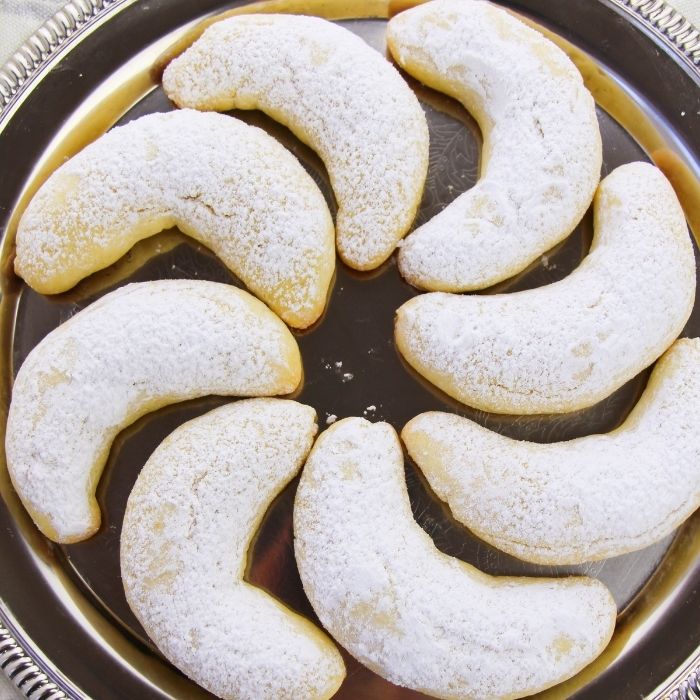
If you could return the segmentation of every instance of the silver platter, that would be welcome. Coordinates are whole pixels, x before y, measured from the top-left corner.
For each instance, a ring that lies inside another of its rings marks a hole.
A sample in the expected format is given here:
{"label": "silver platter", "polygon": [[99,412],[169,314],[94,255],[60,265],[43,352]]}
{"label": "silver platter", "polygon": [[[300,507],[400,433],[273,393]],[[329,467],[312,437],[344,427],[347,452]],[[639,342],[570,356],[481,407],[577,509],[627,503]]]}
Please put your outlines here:
{"label": "silver platter", "polygon": [[[0,262],[0,408],[4,425],[14,374],[30,350],[51,329],[102,294],[129,281],[175,277],[191,277],[238,283],[213,256],[175,230],[141,243],[114,266],[87,279],[72,291],[49,299],[33,293],[12,274],[13,237],[18,216],[32,192],[55,166],[113,125],[147,113],[173,109],[157,85],[163,53],[183,44],[201,19],[246,3],[221,0],[74,0],[47,22],[0,71]],[[118,541],[126,499],[141,466],[160,440],[182,422],[224,402],[214,397],[164,409],[135,423],[117,439],[98,491],[104,522],[97,536],[83,543],[62,547],[44,540],[23,510],[0,462],[0,666],[26,696],[38,700],[85,698],[212,698],[164,661],[127,608],[119,576]],[[700,233],[700,34],[663,0],[505,0],[501,3],[539,24],[574,58],[596,99],[604,144],[604,171],[631,160],[653,159],[674,182],[696,238]],[[615,637],[603,656],[577,677],[540,697],[700,699],[700,516],[694,516],[677,533],[640,552],[579,567],[541,567],[522,563],[479,541],[451,519],[410,462],[405,472],[415,516],[441,549],[493,574],[562,575],[576,571],[599,577],[611,588],[620,611]],[[456,411],[508,435],[546,442],[610,430],[622,421],[646,384],[646,371],[592,409],[560,417],[507,417],[471,411],[428,387],[400,361],[391,342],[394,309],[417,292],[401,281],[393,261],[371,275],[356,274],[340,265],[327,315],[319,327],[298,335],[307,377],[299,399],[316,407],[322,422],[326,414],[361,415],[370,404],[378,407],[373,416],[400,426],[419,412],[435,409]],[[478,128],[463,109],[450,100],[411,82],[426,110],[431,132],[431,166],[419,221],[427,219],[477,180],[481,139]],[[291,545],[292,483],[267,514],[251,555],[249,580],[268,589],[301,613],[314,616],[300,586]],[[381,0],[274,0],[267,9],[317,13],[339,21],[382,51],[385,17],[400,6]],[[568,240],[516,278],[499,285],[498,292],[548,284],[568,274],[588,251],[592,225],[588,215]],[[424,697],[383,681],[346,655],[348,678],[337,698],[402,699]],[[333,207],[327,175],[317,157],[284,129],[257,112],[235,114],[261,126],[289,147],[310,171]],[[698,304],[683,335],[700,335],[700,308]],[[346,384],[333,368],[338,359],[355,374]]]}

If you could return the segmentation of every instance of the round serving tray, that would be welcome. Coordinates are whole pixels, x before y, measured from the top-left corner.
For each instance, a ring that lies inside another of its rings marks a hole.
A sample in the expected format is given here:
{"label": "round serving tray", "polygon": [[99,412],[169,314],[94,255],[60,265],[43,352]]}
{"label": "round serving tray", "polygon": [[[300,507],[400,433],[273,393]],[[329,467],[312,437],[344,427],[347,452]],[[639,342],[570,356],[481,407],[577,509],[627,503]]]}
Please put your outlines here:
{"label": "round serving tray", "polygon": [[[141,243],[116,264],[61,295],[46,299],[26,287],[11,273],[16,222],[31,195],[57,165],[113,125],[150,112],[173,109],[157,84],[163,63],[196,35],[198,23],[224,10],[312,12],[340,22],[383,51],[385,18],[408,4],[383,0],[273,0],[254,6],[222,0],[75,0],[45,24],[0,71],[0,383],[0,425],[4,426],[14,375],[29,351],[50,330],[101,295],[129,281],[175,277],[210,279],[238,284],[212,254],[173,229]],[[71,698],[212,698],[163,660],[127,608],[119,576],[118,543],[125,502],[141,466],[158,443],[179,424],[225,401],[214,397],[164,409],[142,419],[122,433],[115,443],[98,492],[104,518],[99,533],[86,542],[62,547],[46,540],[34,527],[13,490],[2,458],[0,471],[0,666],[26,696],[40,700]],[[509,0],[501,3],[539,25],[573,57],[596,99],[604,146],[604,172],[630,160],[651,159],[671,178],[684,208],[696,242],[700,233],[700,34],[662,0]],[[613,641],[601,657],[574,678],[540,697],[700,699],[700,517],[697,513],[677,533],[642,551],[578,567],[541,567],[518,561],[481,542],[453,521],[408,460],[405,471],[415,517],[440,549],[494,574],[557,575],[580,572],[598,577],[610,587],[621,611]],[[402,281],[392,260],[370,275],[356,273],[339,264],[327,314],[314,328],[297,335],[305,366],[305,383],[296,396],[316,408],[322,427],[326,416],[362,415],[400,427],[418,412],[434,409],[456,411],[507,435],[541,441],[563,440],[616,427],[635,403],[649,375],[646,371],[592,409],[562,416],[500,417],[467,409],[427,385],[401,362],[392,343],[394,309],[417,292]],[[458,104],[409,80],[425,107],[431,133],[430,172],[418,220],[425,221],[477,180],[481,137],[476,125]],[[294,566],[291,521],[295,482],[277,500],[266,517],[251,553],[248,580],[264,587],[302,613],[313,617]],[[567,275],[586,254],[592,233],[589,213],[570,237],[517,277],[498,286],[498,292],[545,285]],[[348,677],[337,698],[403,699],[424,697],[383,681],[346,655]],[[285,130],[256,111],[234,115],[264,127],[298,156],[334,207],[327,176],[318,158]],[[698,303],[683,335],[700,336],[700,307]]]}

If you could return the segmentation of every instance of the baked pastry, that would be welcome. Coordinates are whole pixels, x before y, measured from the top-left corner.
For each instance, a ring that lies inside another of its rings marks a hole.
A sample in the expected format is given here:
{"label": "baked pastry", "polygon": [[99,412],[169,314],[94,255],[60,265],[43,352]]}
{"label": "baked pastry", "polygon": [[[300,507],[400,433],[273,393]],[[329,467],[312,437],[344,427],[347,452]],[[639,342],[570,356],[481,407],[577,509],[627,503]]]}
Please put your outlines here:
{"label": "baked pastry", "polygon": [[333,223],[324,199],[316,184],[292,155],[264,131],[227,116],[186,110],[143,116],[102,136],[54,172],[34,196],[19,222],[15,271],[39,293],[52,294],[67,290],[84,277],[115,262],[138,241],[173,225],[210,248],[246,286],[292,326],[303,328],[312,324],[323,312],[335,264]]}
{"label": "baked pastry", "polygon": [[455,518],[484,540],[516,557],[543,564],[575,564],[619,555],[648,546],[669,534],[700,506],[700,433],[696,424],[700,399],[700,339],[678,340],[657,363],[643,397],[623,424],[609,434],[588,436],[561,443],[541,444],[513,440],[484,428],[465,418],[441,412],[424,413],[409,421],[401,435],[409,453],[439,497],[448,504]]}
{"label": "baked pastry", "polygon": [[143,415],[168,404],[211,394],[246,396],[288,394],[301,382],[301,360],[296,341],[283,323],[260,301],[233,286],[201,281],[169,280],[128,285],[103,297],[48,334],[30,353],[21,367],[14,384],[5,441],[8,468],[14,487],[40,530],[53,541],[68,543],[86,539],[98,530],[101,516],[94,492],[114,438],[124,428]]}
{"label": "baked pastry", "polygon": [[554,44],[504,10],[481,0],[434,0],[401,13],[389,20],[387,36],[389,49],[400,66],[423,83],[460,101],[479,123],[484,139],[480,181],[403,241],[399,256],[399,269],[408,282],[422,289],[454,292],[482,289],[514,275],[570,233],[588,208],[601,175],[602,149],[594,102],[573,62]]}
{"label": "baked pastry", "polygon": [[276,399],[250,399],[223,406],[179,427],[158,446],[143,468],[129,496],[121,536],[121,570],[127,601],[146,631],[165,656],[185,674],[216,695],[229,700],[328,699],[336,692],[345,675],[344,663],[333,643],[319,628],[244,579],[248,549],[270,503],[299,470],[312,445],[317,428],[314,409],[295,402]]}
{"label": "baked pastry", "polygon": [[693,308],[696,281],[694,255],[683,212],[670,184],[659,170],[644,162],[620,166],[602,181],[594,202],[594,237],[589,254],[572,274],[557,283],[517,293],[474,296],[434,293],[415,297],[398,309],[395,332],[397,346],[410,365],[433,384],[463,403],[491,412],[525,414],[574,411],[599,402],[659,357],[681,332]]}
{"label": "baked pastry", "polygon": [[403,454],[396,432],[386,423],[372,424],[361,418],[349,418],[334,424],[318,438],[305,466],[296,496],[294,514],[295,555],[304,588],[323,625],[344,648],[375,672],[394,683],[441,698],[517,698],[537,692],[571,676],[597,656],[610,640],[617,610],[609,592],[599,581],[587,578],[538,579],[488,576],[462,561],[443,554],[414,520],[405,484]]}
{"label": "baked pastry", "polygon": [[336,224],[338,250],[345,264],[360,270],[374,269],[387,259],[412,223],[422,194],[428,166],[428,131],[425,116],[417,99],[396,70],[385,58],[350,31],[320,18],[290,15],[256,14],[231,17],[211,25],[191,47],[168,65],[163,76],[163,89],[178,106],[209,110],[260,109],[290,129],[296,136],[319,154],[327,169],[338,205]]}

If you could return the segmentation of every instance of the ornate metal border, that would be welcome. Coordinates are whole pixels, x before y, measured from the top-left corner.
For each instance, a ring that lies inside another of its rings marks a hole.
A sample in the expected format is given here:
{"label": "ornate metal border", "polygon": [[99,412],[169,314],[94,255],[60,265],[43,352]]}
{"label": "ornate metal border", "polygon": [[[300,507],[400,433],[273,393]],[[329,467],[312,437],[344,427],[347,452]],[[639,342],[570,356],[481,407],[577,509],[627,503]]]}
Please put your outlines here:
{"label": "ornate metal border", "polygon": [[0,666],[6,675],[22,694],[31,700],[75,700],[68,694],[55,682],[47,674],[41,663],[32,658],[29,654],[4,625],[3,617],[0,613]]}
{"label": "ornate metal border", "polygon": [[687,663],[680,667],[676,673],[667,680],[663,687],[657,688],[654,695],[653,700],[697,700],[700,696],[700,650],[689,659]]}
{"label": "ornate metal border", "polygon": [[121,0],[71,0],[40,27],[15,53],[0,69],[0,115],[12,102],[32,76],[73,36],[107,11],[110,7],[120,4]]}
{"label": "ornate metal border", "polygon": [[[0,68],[0,115],[10,104],[33,75],[71,37],[114,6],[119,4],[124,0],[72,0],[47,21],[18,49],[10,60]],[[649,29],[678,55],[700,76],[700,31],[664,0],[610,0],[616,5],[635,18]]]}
{"label": "ornate metal border", "polygon": [[687,65],[694,69],[695,74],[700,78],[700,31],[680,13],[664,0],[612,0],[613,4],[617,5],[645,26],[675,53],[681,57]]}
{"label": "ornate metal border", "polygon": [[[32,35],[0,70],[0,116],[12,104],[32,78],[70,39],[126,0],[71,0]],[[684,61],[700,79],[700,31],[664,0],[610,0],[647,28]],[[24,648],[11,633],[0,600],[0,667],[15,686],[30,700],[72,700],[76,697],[60,686],[49,676],[50,670],[38,659],[32,658],[30,650]],[[700,697],[700,649],[698,654],[675,675],[653,700],[694,700]]]}

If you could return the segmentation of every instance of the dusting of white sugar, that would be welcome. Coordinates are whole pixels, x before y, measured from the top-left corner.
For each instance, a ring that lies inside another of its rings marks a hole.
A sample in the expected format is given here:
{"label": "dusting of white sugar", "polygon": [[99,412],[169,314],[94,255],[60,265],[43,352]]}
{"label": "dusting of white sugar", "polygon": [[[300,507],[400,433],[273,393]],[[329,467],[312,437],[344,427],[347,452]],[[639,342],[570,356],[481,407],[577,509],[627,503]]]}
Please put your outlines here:
{"label": "dusting of white sugar", "polygon": [[293,391],[301,379],[301,363],[297,343],[282,321],[254,297],[232,286],[205,281],[171,280],[128,285],[101,298],[50,333],[35,347],[22,364],[14,384],[6,435],[7,463],[16,491],[44,534],[57,541],[70,542],[86,538],[98,529],[101,515],[93,494],[112,440],[125,427],[145,413],[168,404],[210,394],[249,396],[283,394]]}
{"label": "dusting of white sugar", "polygon": [[395,431],[386,423],[372,424],[362,418],[348,418],[334,424],[319,437],[302,472],[294,507],[295,554],[305,592],[325,628],[360,662],[392,682],[439,697],[522,697],[571,676],[597,656],[611,636],[616,614],[615,604],[606,588],[594,579],[492,578],[437,550],[429,536],[414,521],[405,483],[403,453]]}
{"label": "dusting of white sugar", "polygon": [[600,185],[594,208],[595,234],[589,254],[575,271],[559,282],[523,292],[489,295],[423,294],[412,299],[397,310],[396,345],[410,364],[452,397],[483,410],[504,413],[541,413],[570,411],[586,407],[606,397],[656,359],[681,332],[693,308],[696,280],[695,259],[683,211],[670,183],[658,169],[646,163],[631,163],[616,168]]}
{"label": "dusting of white sugar", "polygon": [[671,532],[700,506],[700,433],[688,414],[700,408],[700,339],[677,341],[656,365],[645,393],[625,423],[610,435],[592,435],[562,443],[540,444],[509,439],[458,416],[438,412],[422,414],[408,423],[401,435],[412,457],[439,498],[447,502],[454,516],[478,536],[503,550],[520,558],[545,564],[571,564],[611,557],[648,546]]}
{"label": "dusting of white sugar", "polygon": [[234,273],[289,324],[305,328],[322,314],[335,262],[333,223],[322,193],[294,156],[268,134],[229,116],[185,110],[148,115],[111,130],[55,171],[31,201],[18,226],[16,272],[38,291],[49,294],[64,291],[89,274],[117,260],[139,240],[174,225],[213,250]]}
{"label": "dusting of white sugar", "polygon": [[409,282],[423,289],[454,292],[484,288],[515,274],[568,235],[588,208],[600,176],[602,148],[594,101],[573,62],[555,44],[502,9],[482,0],[434,0],[399,14],[389,21],[387,39],[393,56],[401,66],[424,83],[456,98],[476,117],[488,143],[488,157],[483,163],[480,180],[407,238],[399,253],[399,270]]}
{"label": "dusting of white sugar", "polygon": [[386,259],[411,225],[421,196],[428,165],[428,133],[426,119],[417,99],[395,68],[378,52],[348,30],[318,17],[267,14],[230,17],[211,25],[193,45],[166,68],[162,81],[166,92],[178,105],[203,109],[258,108],[285,124],[295,135],[318,152],[328,170],[339,207],[336,220],[338,249],[345,263],[358,269],[373,269]]}
{"label": "dusting of white sugar", "polygon": [[121,566],[127,601],[149,635],[167,658],[192,679],[221,698],[241,700],[277,700],[282,697],[324,700],[332,695],[344,677],[344,663],[332,642],[318,629],[263,591],[243,581],[249,547],[262,517],[274,498],[299,470],[313,442],[316,430],[314,409],[295,402],[273,399],[255,399],[226,405],[179,427],[160,444],[141,471],[128,501],[121,536]]}

